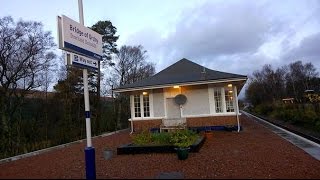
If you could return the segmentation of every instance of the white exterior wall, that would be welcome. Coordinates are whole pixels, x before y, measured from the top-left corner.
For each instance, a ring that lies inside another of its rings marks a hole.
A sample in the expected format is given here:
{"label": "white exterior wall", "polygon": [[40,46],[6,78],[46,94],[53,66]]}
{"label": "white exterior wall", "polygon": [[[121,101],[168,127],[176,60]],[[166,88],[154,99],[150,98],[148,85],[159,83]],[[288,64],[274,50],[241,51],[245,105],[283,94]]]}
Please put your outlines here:
{"label": "white exterior wall", "polygon": [[[225,94],[224,89],[225,83],[217,86],[210,85],[192,86],[182,87],[178,89],[171,88],[167,88],[149,91],[150,113],[150,117],[134,117],[134,110],[133,95],[130,96],[131,114],[131,119],[136,120],[147,120],[163,118],[168,118],[167,101],[172,100],[178,94],[184,94],[187,98],[186,102],[181,108],[181,117],[196,117],[215,116],[236,115],[236,112],[226,112],[225,101]],[[223,112],[219,113],[215,112],[214,93],[213,94],[214,89],[220,89],[222,97],[222,106]],[[233,101],[235,111],[239,110],[238,109],[237,94],[237,87],[233,86],[232,90],[234,90],[234,103]],[[141,112],[143,115],[143,108],[141,108]],[[142,99],[141,100],[141,104],[143,104]],[[142,93],[140,96],[142,97]]]}
{"label": "white exterior wall", "polygon": [[160,93],[153,93],[153,109],[154,117],[163,117],[165,116],[164,103],[164,93],[162,92],[158,92]]}
{"label": "white exterior wall", "polygon": [[209,96],[207,87],[203,87],[205,88],[189,88],[183,89],[183,94],[186,95],[187,98],[187,102],[183,105],[182,110],[182,112],[183,116],[196,115],[210,114]]}

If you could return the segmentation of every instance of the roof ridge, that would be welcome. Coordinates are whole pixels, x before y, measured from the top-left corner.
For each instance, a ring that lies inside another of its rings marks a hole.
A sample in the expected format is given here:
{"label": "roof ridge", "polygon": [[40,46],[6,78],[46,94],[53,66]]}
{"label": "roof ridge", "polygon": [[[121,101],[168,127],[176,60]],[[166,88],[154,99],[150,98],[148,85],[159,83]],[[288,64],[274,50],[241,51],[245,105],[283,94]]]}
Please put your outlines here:
{"label": "roof ridge", "polygon": [[[219,80],[235,78],[247,78],[247,76],[243,75],[214,70],[201,65],[185,58],[183,58],[178,61],[152,76],[149,77],[133,83],[124,85],[116,89],[121,89],[138,87],[142,87],[156,85],[160,85],[191,82],[214,80]],[[203,73],[205,68],[205,74]]]}
{"label": "roof ridge", "polygon": [[157,73],[151,76],[148,77],[153,77],[168,69],[173,66],[180,62],[184,61],[188,61],[193,62],[185,58],[183,58],[173,64],[163,69]]}
{"label": "roof ridge", "polygon": [[213,71],[221,73],[225,73],[235,75],[240,75],[244,76],[246,75],[231,73],[223,71],[219,71],[214,69],[211,69],[202,65],[197,63],[184,58],[182,58],[192,63],[205,68],[207,70]]}

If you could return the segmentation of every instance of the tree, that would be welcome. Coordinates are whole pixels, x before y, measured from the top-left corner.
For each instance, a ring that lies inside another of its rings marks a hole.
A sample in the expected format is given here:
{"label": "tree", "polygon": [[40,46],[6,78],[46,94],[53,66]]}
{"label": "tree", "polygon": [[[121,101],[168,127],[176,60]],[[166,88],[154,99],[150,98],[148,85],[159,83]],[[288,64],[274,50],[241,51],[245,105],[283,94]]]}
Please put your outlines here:
{"label": "tree", "polygon": [[311,84],[311,80],[317,77],[318,75],[314,66],[310,63],[303,64],[301,61],[297,61],[289,64],[288,68],[288,72],[286,76],[286,83],[287,93],[299,100],[303,98],[304,91],[309,89],[309,88],[315,86]]}
{"label": "tree", "polygon": [[[51,61],[48,62],[50,63],[45,64],[43,68],[43,70],[40,74],[40,83],[42,91],[46,92],[45,93],[45,100],[43,105],[44,109],[45,113],[44,111],[45,133],[45,140],[48,141],[48,125],[49,127],[48,110],[49,106],[48,99],[48,90],[51,83],[54,82],[55,77],[54,70],[55,68],[56,70],[56,64],[55,64]],[[56,55],[52,53],[48,54],[46,56],[47,59],[56,59]]]}
{"label": "tree", "polygon": [[247,99],[254,105],[258,105],[264,103],[272,103],[285,97],[293,97],[300,102],[301,102],[304,97],[304,92],[307,90],[315,90],[319,89],[319,81],[318,74],[314,66],[310,63],[303,64],[301,61],[297,61],[278,68],[274,71],[270,65],[264,65],[261,70],[255,71],[250,79],[248,87],[246,91],[246,95]]}
{"label": "tree", "polygon": [[285,83],[284,79],[286,71],[285,67],[278,68],[275,72],[270,64],[267,64],[262,67],[261,71],[257,71],[253,72],[253,74],[250,78],[249,85],[247,91],[247,98],[250,99],[251,103],[256,104],[258,104],[268,102],[274,102],[278,99],[282,98],[284,96],[285,88]]}
{"label": "tree", "polygon": [[[114,27],[110,21],[99,21],[91,27],[92,30],[102,35],[103,51],[103,58],[102,63],[105,67],[107,65],[111,66],[114,65],[111,60],[112,58],[112,54],[116,53],[118,52],[117,47],[116,41],[118,40],[119,36],[115,36],[117,29],[118,28]],[[97,111],[96,116],[97,114],[96,124],[98,127],[101,115],[101,98],[100,100],[101,92],[101,79],[102,75],[100,70],[101,66],[100,61],[98,63],[98,70],[97,75],[95,72],[94,75],[96,78],[96,89],[97,94],[95,102],[95,106]]]}
{"label": "tree", "polygon": [[[141,45],[135,46],[129,46],[123,45],[120,49],[115,60],[115,65],[111,67],[111,76],[107,80],[107,84],[111,87],[116,88],[126,84],[129,84],[153,75],[155,72],[155,65],[152,63],[146,61],[147,57],[146,55],[147,51],[145,51]],[[117,121],[116,119],[118,129],[122,128],[123,121],[127,121],[128,116],[130,111],[128,106],[129,104],[128,99],[126,96],[119,94],[117,97]]]}
{"label": "tree", "polygon": [[20,104],[22,103],[25,96],[31,90],[39,87],[41,78],[39,74],[44,71],[46,66],[56,57],[52,52],[48,51],[54,46],[53,39],[50,32],[44,32],[42,24],[38,22],[26,21],[21,20],[15,23],[11,17],[5,17],[0,19],[0,97],[0,101],[1,127],[2,143],[1,147],[6,147],[8,152],[13,147],[14,133],[13,125],[15,120],[15,113]]}
{"label": "tree", "polygon": [[117,28],[113,26],[111,22],[109,21],[99,21],[91,27],[92,30],[102,35],[103,51],[103,64],[106,65],[112,66],[114,63],[113,64],[111,60],[112,58],[112,54],[116,53],[118,52],[117,47],[116,41],[118,40],[119,36],[115,36],[116,32],[117,32]]}

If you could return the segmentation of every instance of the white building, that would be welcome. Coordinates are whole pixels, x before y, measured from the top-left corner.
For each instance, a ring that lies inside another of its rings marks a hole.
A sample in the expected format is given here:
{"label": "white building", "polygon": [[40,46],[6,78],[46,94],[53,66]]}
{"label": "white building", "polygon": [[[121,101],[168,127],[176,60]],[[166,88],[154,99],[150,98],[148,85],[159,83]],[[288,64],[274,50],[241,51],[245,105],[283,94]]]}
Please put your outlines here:
{"label": "white building", "polygon": [[131,118],[129,119],[132,130],[136,132],[146,129],[157,129],[164,128],[164,129],[183,124],[190,128],[198,128],[198,130],[223,128],[232,126],[239,129],[240,128],[238,102],[238,94],[247,80],[247,76],[211,70],[186,59],[181,60],[152,76],[143,80],[130,84],[122,86],[113,91],[120,93],[126,93],[130,95]]}

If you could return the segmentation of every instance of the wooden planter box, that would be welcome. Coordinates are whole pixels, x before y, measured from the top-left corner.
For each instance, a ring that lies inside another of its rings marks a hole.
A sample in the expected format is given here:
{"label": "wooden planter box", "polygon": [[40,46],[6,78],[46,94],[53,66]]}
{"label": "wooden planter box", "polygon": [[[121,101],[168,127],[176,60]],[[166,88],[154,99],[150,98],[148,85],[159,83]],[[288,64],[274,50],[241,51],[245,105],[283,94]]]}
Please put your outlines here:
{"label": "wooden planter box", "polygon": [[[121,146],[117,148],[117,153],[118,155],[125,154],[137,154],[156,153],[176,153],[175,146],[171,145],[147,145],[143,146],[139,145],[134,145],[131,143],[129,144],[121,145]],[[196,140],[195,143],[190,146],[190,151],[188,152],[198,152],[205,140],[205,137],[202,137],[202,136]]]}

